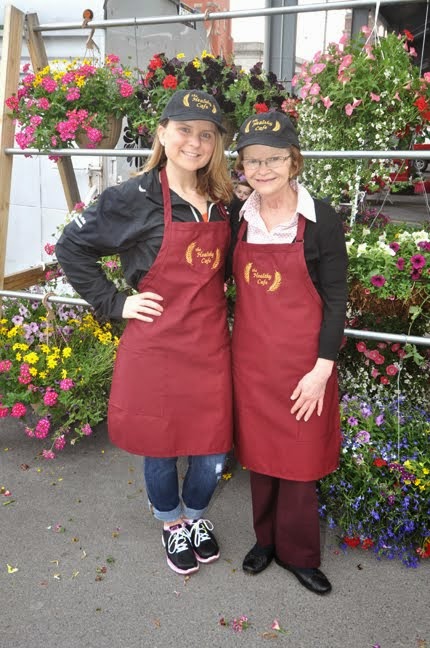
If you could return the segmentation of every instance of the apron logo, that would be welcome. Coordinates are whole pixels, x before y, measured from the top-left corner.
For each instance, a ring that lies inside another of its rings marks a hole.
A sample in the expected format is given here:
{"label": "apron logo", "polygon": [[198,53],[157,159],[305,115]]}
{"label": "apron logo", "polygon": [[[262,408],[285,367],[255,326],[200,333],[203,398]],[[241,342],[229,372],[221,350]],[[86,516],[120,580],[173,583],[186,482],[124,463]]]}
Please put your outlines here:
{"label": "apron logo", "polygon": [[194,265],[194,260],[200,261],[202,265],[210,266],[211,270],[215,270],[219,267],[221,260],[221,251],[217,247],[215,251],[209,250],[204,250],[199,246],[198,246],[196,240],[188,245],[185,254],[185,258],[188,264],[192,266]]}
{"label": "apron logo", "polygon": [[258,285],[267,287],[267,292],[274,292],[278,290],[282,282],[282,276],[280,272],[276,271],[272,274],[270,273],[260,272],[254,267],[252,262],[250,262],[245,265],[244,270],[244,277],[245,281],[249,284],[253,281]]}

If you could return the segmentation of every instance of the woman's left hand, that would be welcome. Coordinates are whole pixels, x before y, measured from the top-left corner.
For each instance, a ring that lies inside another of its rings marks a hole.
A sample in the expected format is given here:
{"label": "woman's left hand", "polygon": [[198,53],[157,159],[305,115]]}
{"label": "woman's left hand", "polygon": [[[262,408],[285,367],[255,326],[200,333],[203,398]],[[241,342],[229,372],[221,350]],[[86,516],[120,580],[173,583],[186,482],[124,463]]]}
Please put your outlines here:
{"label": "woman's left hand", "polygon": [[296,415],[296,420],[301,420],[302,416],[304,421],[308,421],[311,416],[316,409],[318,417],[322,412],[326,385],[332,371],[334,363],[333,361],[319,358],[311,371],[303,376],[303,377],[298,383],[291,396],[291,399],[296,401],[291,409],[291,413]]}

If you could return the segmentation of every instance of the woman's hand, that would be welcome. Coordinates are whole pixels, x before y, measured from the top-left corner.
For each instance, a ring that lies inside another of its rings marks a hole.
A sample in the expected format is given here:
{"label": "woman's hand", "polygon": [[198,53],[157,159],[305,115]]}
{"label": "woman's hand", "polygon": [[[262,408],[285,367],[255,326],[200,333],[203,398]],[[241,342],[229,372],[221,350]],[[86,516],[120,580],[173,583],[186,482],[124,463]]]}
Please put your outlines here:
{"label": "woman's hand", "polygon": [[309,420],[316,408],[319,417],[323,409],[323,404],[326,385],[332,371],[334,363],[333,361],[319,358],[311,371],[303,376],[303,377],[298,383],[291,396],[291,399],[296,401],[291,409],[291,413],[296,415],[296,420],[301,420],[302,416],[305,422]]}
{"label": "woman's hand", "polygon": [[159,317],[163,312],[163,306],[157,302],[164,300],[163,297],[155,293],[149,292],[144,292],[127,297],[123,308],[122,317],[127,319],[134,318],[146,322],[152,322],[154,316]]}

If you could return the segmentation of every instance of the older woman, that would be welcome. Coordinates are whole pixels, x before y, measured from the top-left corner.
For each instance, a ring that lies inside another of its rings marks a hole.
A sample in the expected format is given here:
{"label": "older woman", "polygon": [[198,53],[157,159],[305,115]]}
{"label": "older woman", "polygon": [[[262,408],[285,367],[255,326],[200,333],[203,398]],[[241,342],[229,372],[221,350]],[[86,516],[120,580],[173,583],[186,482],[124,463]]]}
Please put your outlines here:
{"label": "older woman", "polygon": [[238,155],[237,170],[242,171],[254,191],[241,209],[233,263],[237,294],[233,340],[233,375],[236,406],[236,448],[239,461],[250,470],[254,528],[257,542],[244,559],[243,570],[255,575],[266,568],[274,557],[277,564],[293,573],[303,585],[315,593],[324,594],[331,590],[330,582],[320,570],[320,540],[316,481],[337,468],[340,444],[338,390],[335,361],[342,340],[347,296],[346,272],[347,258],[342,225],[334,210],[326,203],[313,199],[304,187],[296,181],[303,164],[297,133],[288,117],[280,113],[266,113],[249,117],[241,126],[237,144]]}

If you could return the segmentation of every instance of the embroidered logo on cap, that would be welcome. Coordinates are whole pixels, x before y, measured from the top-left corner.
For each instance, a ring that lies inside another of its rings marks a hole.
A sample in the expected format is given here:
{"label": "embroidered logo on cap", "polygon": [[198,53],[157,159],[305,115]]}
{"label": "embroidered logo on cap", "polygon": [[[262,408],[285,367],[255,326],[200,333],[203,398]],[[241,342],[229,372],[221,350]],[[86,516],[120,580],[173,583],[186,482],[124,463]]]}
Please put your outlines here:
{"label": "embroidered logo on cap", "polygon": [[277,120],[274,121],[262,118],[256,118],[249,121],[244,130],[245,133],[254,132],[260,132],[267,131],[276,132],[281,129],[281,123]]}
{"label": "embroidered logo on cap", "polygon": [[192,108],[204,111],[210,110],[213,114],[217,114],[217,107],[213,102],[208,99],[202,97],[195,93],[190,92],[184,95],[183,100],[183,105],[188,108]]}
{"label": "embroidered logo on cap", "polygon": [[278,290],[282,282],[282,276],[280,272],[275,270],[274,273],[262,272],[258,271],[257,268],[253,267],[253,262],[248,262],[244,268],[244,278],[247,284],[254,282],[260,286],[267,287],[267,292],[274,292]]}
{"label": "embroidered logo on cap", "polygon": [[218,247],[214,250],[203,250],[199,245],[198,247],[196,241],[194,241],[188,245],[185,254],[185,258],[188,264],[192,266],[194,265],[194,256],[202,265],[209,266],[211,270],[215,270],[219,267],[221,260],[221,251]]}

